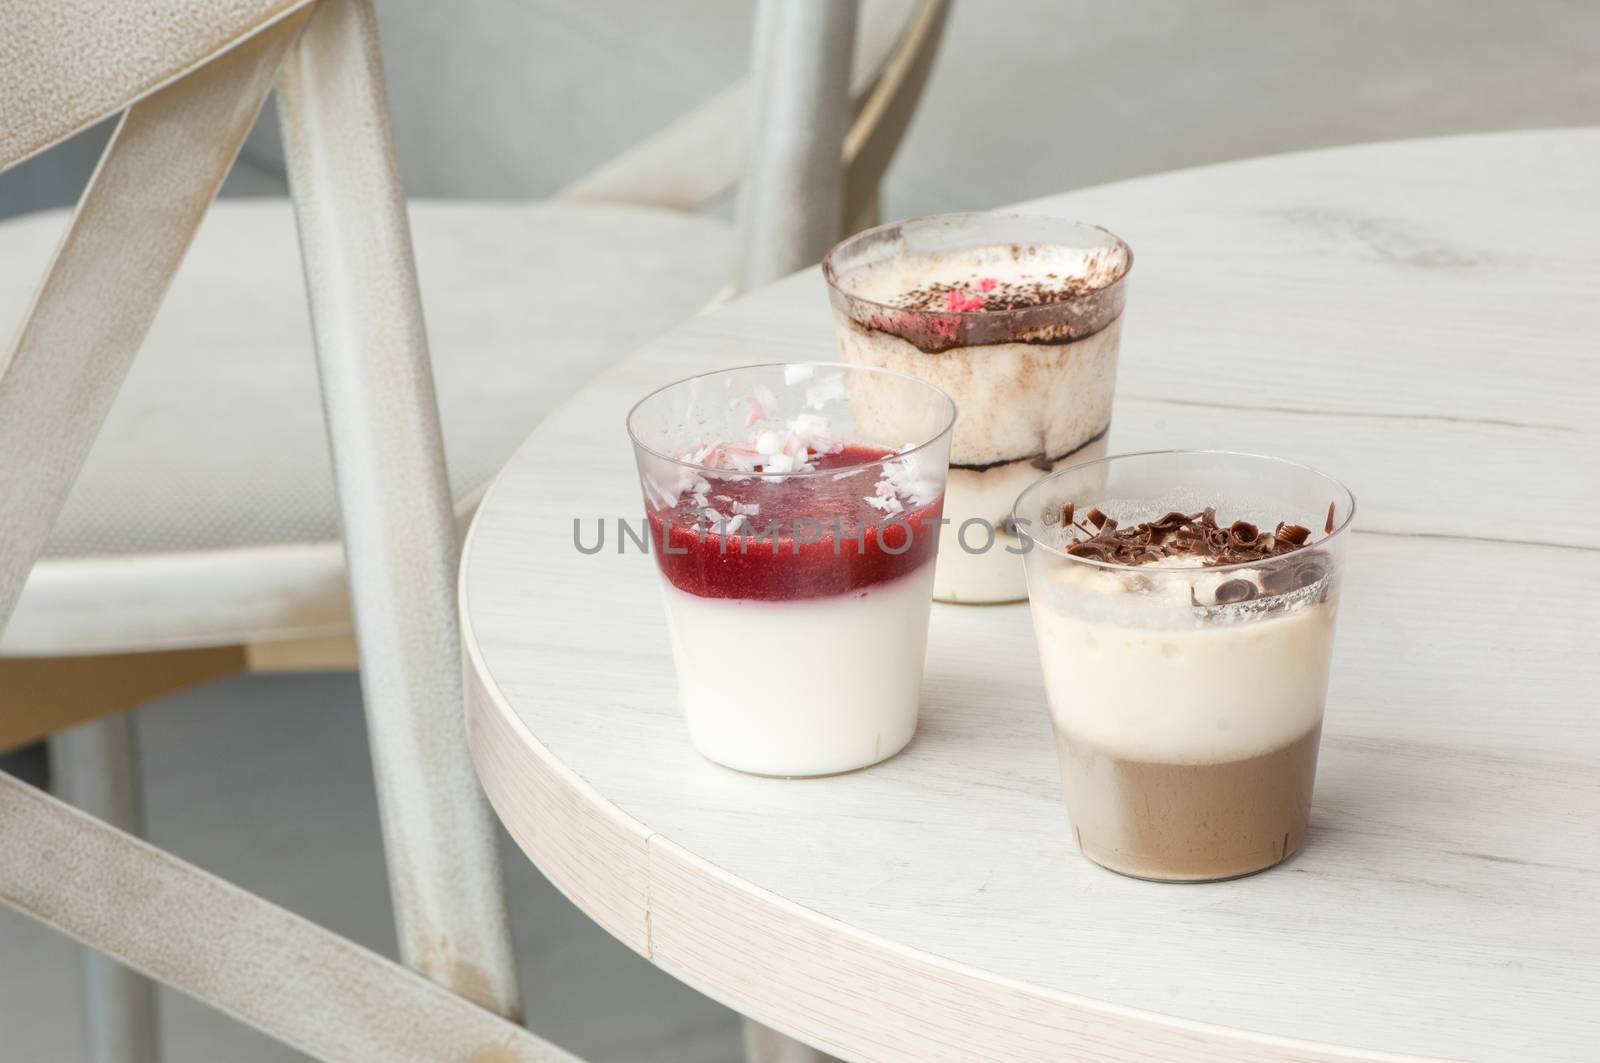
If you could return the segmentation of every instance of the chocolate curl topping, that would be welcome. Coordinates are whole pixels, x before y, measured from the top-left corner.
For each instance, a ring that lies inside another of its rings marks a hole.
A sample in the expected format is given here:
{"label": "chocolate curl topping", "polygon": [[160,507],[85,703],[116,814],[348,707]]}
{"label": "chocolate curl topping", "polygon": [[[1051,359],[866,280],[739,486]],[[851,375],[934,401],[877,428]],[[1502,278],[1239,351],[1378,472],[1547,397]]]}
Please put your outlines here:
{"label": "chocolate curl topping", "polygon": [[[1250,563],[1278,559],[1304,547],[1311,535],[1303,526],[1279,522],[1271,535],[1263,535],[1257,526],[1241,519],[1224,528],[1217,524],[1213,506],[1194,514],[1171,512],[1157,520],[1122,528],[1098,508],[1091,508],[1081,520],[1074,520],[1075,506],[1066,502],[1060,509],[1061,522],[1082,537],[1067,547],[1068,554],[1124,565],[1134,566],[1176,557],[1199,557],[1205,566]],[[1321,565],[1302,582],[1298,564],[1285,565],[1275,564],[1263,578],[1262,587],[1274,595],[1314,583],[1326,573]]]}
{"label": "chocolate curl topping", "polygon": [[1261,584],[1263,592],[1269,595],[1276,595],[1285,593],[1294,589],[1294,571],[1296,566],[1290,565],[1282,565],[1264,571],[1261,576]]}
{"label": "chocolate curl topping", "polygon": [[1335,516],[1335,503],[1331,501],[1330,502],[1325,523],[1325,534],[1331,535],[1334,528]]}
{"label": "chocolate curl topping", "polygon": [[1215,593],[1216,603],[1221,604],[1230,604],[1249,601],[1257,597],[1258,590],[1255,584],[1248,580],[1240,578],[1236,578],[1226,581],[1218,586]]}
{"label": "chocolate curl topping", "polygon": [[1310,537],[1310,530],[1300,525],[1281,525],[1277,532],[1275,537],[1290,549],[1304,545]]}
{"label": "chocolate curl topping", "polygon": [[1269,595],[1282,594],[1314,585],[1326,576],[1328,567],[1318,558],[1326,556],[1317,551],[1310,551],[1293,560],[1278,564],[1263,573],[1261,579],[1262,590]]}

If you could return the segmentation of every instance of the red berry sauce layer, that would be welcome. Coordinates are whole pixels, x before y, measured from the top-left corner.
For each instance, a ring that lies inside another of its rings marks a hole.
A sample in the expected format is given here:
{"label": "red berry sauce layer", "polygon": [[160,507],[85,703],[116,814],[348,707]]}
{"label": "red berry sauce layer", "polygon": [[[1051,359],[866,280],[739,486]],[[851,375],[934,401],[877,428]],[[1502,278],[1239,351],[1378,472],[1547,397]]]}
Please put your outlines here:
{"label": "red berry sauce layer", "polygon": [[[726,535],[713,528],[695,501],[686,494],[673,508],[648,507],[653,549],[665,577],[678,589],[701,597],[770,600],[808,599],[853,592],[910,573],[934,559],[943,495],[921,506],[892,503],[887,512],[882,497],[871,502],[884,466],[868,464],[853,475],[838,479],[825,474],[763,478],[759,475],[710,481],[710,507],[734,518],[723,525]],[[827,453],[807,452],[807,466],[819,470],[839,469],[894,458],[894,450],[851,444]]]}

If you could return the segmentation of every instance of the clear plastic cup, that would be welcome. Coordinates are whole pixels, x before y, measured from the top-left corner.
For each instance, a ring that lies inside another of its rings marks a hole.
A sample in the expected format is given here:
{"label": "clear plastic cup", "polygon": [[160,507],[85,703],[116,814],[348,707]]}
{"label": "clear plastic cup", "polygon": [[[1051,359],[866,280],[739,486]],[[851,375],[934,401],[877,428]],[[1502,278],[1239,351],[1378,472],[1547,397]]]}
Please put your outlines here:
{"label": "clear plastic cup", "polygon": [[939,389],[906,374],[827,363],[751,366],[689,378],[648,395],[628,415],[671,640],[681,705],[693,743],[704,756],[731,768],[764,775],[803,776],[837,773],[875,764],[902,749],[915,732],[955,406]]}
{"label": "clear plastic cup", "polygon": [[[1029,488],[1017,500],[1014,518],[1025,541],[1029,597],[1072,826],[1081,851],[1092,860],[1122,874],[1164,881],[1212,880],[1247,874],[1276,864],[1298,850],[1306,837],[1353,498],[1344,486],[1314,469],[1273,458],[1224,452],[1176,451],[1111,457],[1065,469]],[[1203,530],[1210,558],[1151,556],[1191,550],[1196,528]],[[1108,534],[1135,543],[1152,522],[1149,547],[1106,543]],[[1097,531],[1101,515],[1116,523],[1112,532]],[[1205,531],[1207,507],[1214,509],[1215,531]],[[1215,564],[1256,553],[1254,560]]]}
{"label": "clear plastic cup", "polygon": [[1058,466],[1100,457],[1106,452],[1131,251],[1121,239],[1098,227],[1055,217],[997,213],[933,215],[871,229],[839,243],[824,260],[841,356],[848,363],[900,370],[925,379],[949,393],[963,411],[953,439],[946,513],[951,526],[936,574],[935,595],[940,601],[982,603],[1022,600],[1027,590],[1008,518],[1017,493]]}

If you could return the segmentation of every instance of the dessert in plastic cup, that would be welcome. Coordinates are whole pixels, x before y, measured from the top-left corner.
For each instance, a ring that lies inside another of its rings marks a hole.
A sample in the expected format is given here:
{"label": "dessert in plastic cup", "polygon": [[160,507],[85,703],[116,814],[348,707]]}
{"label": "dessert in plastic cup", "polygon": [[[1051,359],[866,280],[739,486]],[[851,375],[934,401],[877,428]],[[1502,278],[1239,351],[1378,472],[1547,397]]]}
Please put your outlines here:
{"label": "dessert in plastic cup", "polygon": [[1268,457],[1220,452],[1161,452],[1108,458],[1066,469],[1027,489],[1017,501],[1014,517],[1030,548],[1025,558],[1031,607],[1072,827],[1080,848],[1092,861],[1129,876],[1165,881],[1213,880],[1248,874],[1278,863],[1301,848],[1306,835],[1353,498],[1344,485],[1310,468]]}
{"label": "dessert in plastic cup", "polygon": [[979,212],[922,217],[869,230],[841,242],[824,261],[841,357],[849,363],[911,372],[948,392],[962,411],[953,440],[946,510],[950,532],[938,563],[934,596],[942,601],[978,603],[1022,600],[1026,593],[1025,576],[1008,518],[1017,493],[1056,467],[1104,456],[1110,420],[1127,277],[1133,258],[1127,244],[1102,228],[1053,217]]}
{"label": "dessert in plastic cup", "polygon": [[765,775],[806,776],[851,771],[890,757],[910,741],[917,723],[936,552],[955,406],[939,389],[903,374],[825,362],[746,367],[689,378],[647,396],[628,414],[673,652],[680,702],[694,746],[709,759],[738,770]]}

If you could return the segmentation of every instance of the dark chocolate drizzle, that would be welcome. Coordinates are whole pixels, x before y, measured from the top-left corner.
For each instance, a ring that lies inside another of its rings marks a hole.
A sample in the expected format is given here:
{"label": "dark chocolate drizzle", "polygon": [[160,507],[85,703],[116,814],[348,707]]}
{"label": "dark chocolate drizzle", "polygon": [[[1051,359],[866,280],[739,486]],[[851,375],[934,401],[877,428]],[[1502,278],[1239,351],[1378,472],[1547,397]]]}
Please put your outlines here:
{"label": "dark chocolate drizzle", "polygon": [[1109,431],[1109,423],[1088,438],[1054,457],[1043,452],[977,464],[951,463],[949,468],[981,473],[1004,466],[1026,461],[1043,471],[1051,471],[1057,464],[1106,437]]}
{"label": "dark chocolate drizzle", "polygon": [[1048,347],[1069,345],[1094,336],[1114,323],[1121,315],[1124,300],[1119,281],[1109,288],[1096,290],[1087,301],[1092,304],[1076,312],[1063,308],[1071,304],[1050,304],[1009,311],[947,313],[894,310],[844,296],[843,301],[856,304],[846,311],[852,327],[896,336],[932,356],[955,349],[1010,344]]}

